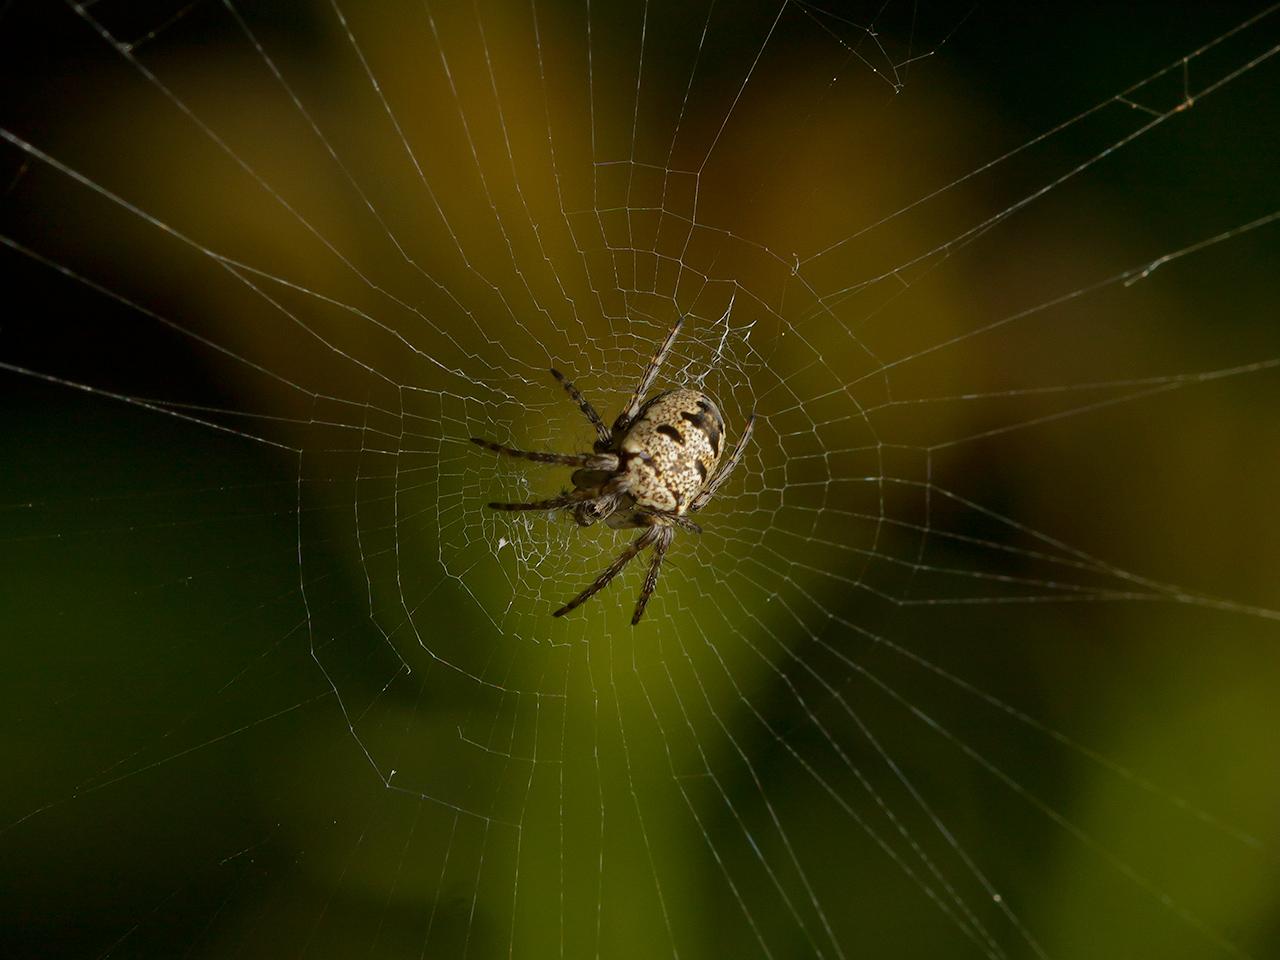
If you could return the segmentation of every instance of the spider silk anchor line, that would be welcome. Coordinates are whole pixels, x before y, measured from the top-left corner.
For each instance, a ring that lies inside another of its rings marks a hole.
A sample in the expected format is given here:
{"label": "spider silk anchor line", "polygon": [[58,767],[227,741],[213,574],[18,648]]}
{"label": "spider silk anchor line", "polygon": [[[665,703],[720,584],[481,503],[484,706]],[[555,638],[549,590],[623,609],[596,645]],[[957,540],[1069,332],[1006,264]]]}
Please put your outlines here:
{"label": "spider silk anchor line", "polygon": [[577,523],[585,528],[602,520],[612,529],[640,528],[644,531],[585,589],[553,613],[557,618],[577,608],[610,583],[630,561],[651,546],[654,553],[630,623],[638,624],[656,587],[662,561],[678,529],[700,534],[701,528],[687,515],[701,511],[739,464],[753,431],[754,413],[749,416],[733,452],[718,470],[725,431],[724,419],[714,400],[698,390],[683,387],[661,392],[645,400],[685,321],[679,318],[649,362],[630,399],[609,429],[592,405],[565,376],[555,369],[550,371],[595,428],[597,436],[592,453],[568,454],[521,450],[481,438],[471,438],[473,443],[500,454],[538,462],[577,467],[571,478],[575,489],[559,497],[523,503],[488,503],[489,508],[502,511],[571,510]]}

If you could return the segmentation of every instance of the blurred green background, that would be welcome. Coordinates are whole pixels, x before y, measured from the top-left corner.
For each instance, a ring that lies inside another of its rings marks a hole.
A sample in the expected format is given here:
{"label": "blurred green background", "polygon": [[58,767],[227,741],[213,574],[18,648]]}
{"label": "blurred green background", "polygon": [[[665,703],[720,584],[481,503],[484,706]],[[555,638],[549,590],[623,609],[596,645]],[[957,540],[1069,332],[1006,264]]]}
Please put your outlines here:
{"label": "blurred green background", "polygon": [[[1261,226],[1124,282],[1069,296],[1280,209],[1274,14],[1047,139],[1040,136],[1237,27],[1259,4],[955,5],[742,4],[711,11],[672,4],[351,4],[274,4],[267,9],[100,0],[87,13],[17,0],[1,12],[3,128],[99,185],[92,189],[10,141],[0,144],[5,319],[0,322],[0,563],[0,717],[0,953],[5,956],[416,957],[566,956],[1187,957],[1280,955],[1277,614],[1280,607],[1280,411],[1277,226]],[[472,433],[566,448],[583,442],[583,425],[543,371],[561,364],[610,416],[677,310],[697,318],[671,375],[704,373],[736,428],[754,406],[762,420],[742,478],[706,513],[706,535],[676,547],[645,626],[625,626],[639,571],[570,621],[549,617],[623,542],[547,521],[495,522],[483,502],[553,493],[560,477],[478,458],[462,440]],[[1235,71],[1241,75],[1114,150],[1109,147]],[[121,38],[162,89],[94,32],[94,22]],[[1260,369],[1198,382],[1161,379],[1253,365]],[[241,32],[261,41],[307,118]],[[216,132],[222,149],[164,91]]]}

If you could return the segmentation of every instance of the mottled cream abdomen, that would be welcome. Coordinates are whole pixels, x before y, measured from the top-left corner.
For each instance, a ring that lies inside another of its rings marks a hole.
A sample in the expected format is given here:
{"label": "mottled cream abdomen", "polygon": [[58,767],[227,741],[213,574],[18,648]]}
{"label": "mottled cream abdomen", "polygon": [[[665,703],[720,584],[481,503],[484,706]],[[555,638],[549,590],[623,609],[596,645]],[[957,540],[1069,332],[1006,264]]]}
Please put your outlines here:
{"label": "mottled cream abdomen", "polygon": [[621,451],[626,460],[627,490],[639,506],[683,514],[714,472],[722,449],[724,421],[715,403],[699,390],[680,388],[657,395],[645,405],[621,443]]}

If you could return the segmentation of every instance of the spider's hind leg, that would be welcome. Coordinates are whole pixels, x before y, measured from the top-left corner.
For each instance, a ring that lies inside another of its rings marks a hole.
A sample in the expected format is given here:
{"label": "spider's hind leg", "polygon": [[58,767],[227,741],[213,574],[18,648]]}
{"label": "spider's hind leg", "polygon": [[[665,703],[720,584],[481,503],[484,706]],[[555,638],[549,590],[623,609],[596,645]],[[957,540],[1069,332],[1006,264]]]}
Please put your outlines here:
{"label": "spider's hind leg", "polygon": [[733,473],[741,461],[753,432],[755,420],[754,410],[749,416],[744,426],[743,432],[739,438],[732,453],[727,461],[720,467],[702,492],[697,495],[689,508],[689,512],[697,512],[709,502],[721,486]]}
{"label": "spider's hind leg", "polygon": [[646,395],[651,387],[673,346],[686,319],[681,314],[677,319],[659,347],[650,360],[629,401],[614,423],[613,431],[616,436],[628,429],[638,414]]}
{"label": "spider's hind leg", "polygon": [[639,508],[636,512],[647,517],[662,518],[658,522],[676,527],[691,533],[699,534],[703,532],[700,525],[688,517],[665,511],[655,510],[647,508]]}

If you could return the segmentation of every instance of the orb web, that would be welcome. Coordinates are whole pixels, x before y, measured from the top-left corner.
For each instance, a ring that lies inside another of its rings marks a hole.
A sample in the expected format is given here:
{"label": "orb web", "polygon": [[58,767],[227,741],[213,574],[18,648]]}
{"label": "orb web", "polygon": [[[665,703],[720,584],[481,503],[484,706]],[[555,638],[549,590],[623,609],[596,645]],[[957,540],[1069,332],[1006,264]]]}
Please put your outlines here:
{"label": "orb web", "polygon": [[[1264,763],[1279,598],[1258,572],[1274,562],[1267,443],[1280,343],[1260,318],[1271,299],[1277,207],[1266,172],[1275,76],[1274,8],[1201,15],[1181,33],[1153,18],[1124,25],[1116,50],[1065,80],[1037,64],[1055,39],[1003,12],[816,4],[400,4],[81,3],[52,8],[18,1],[0,13],[15,65],[1,125],[5,264],[27,296],[0,363],[16,395],[6,541],[17,551],[15,629],[53,642],[22,653],[11,764],[23,773],[0,835],[29,884],[13,879],[13,950],[123,955],[614,956],[1074,956],[1095,940],[1112,953],[1193,946],[1194,955],[1266,956],[1275,779],[1234,772]],[[494,513],[485,504],[556,496],[571,470],[495,456],[467,442],[474,435],[530,450],[587,451],[594,431],[548,370],[563,370],[610,423],[676,319],[686,321],[654,389],[693,384],[718,400],[732,444],[753,412],[756,430],[738,471],[671,549],[642,624],[629,627],[644,560],[563,620],[549,615],[609,565],[635,532],[579,528],[561,512]],[[67,850],[89,851],[72,876],[49,868]],[[86,878],[133,871],[132,892]]]}

